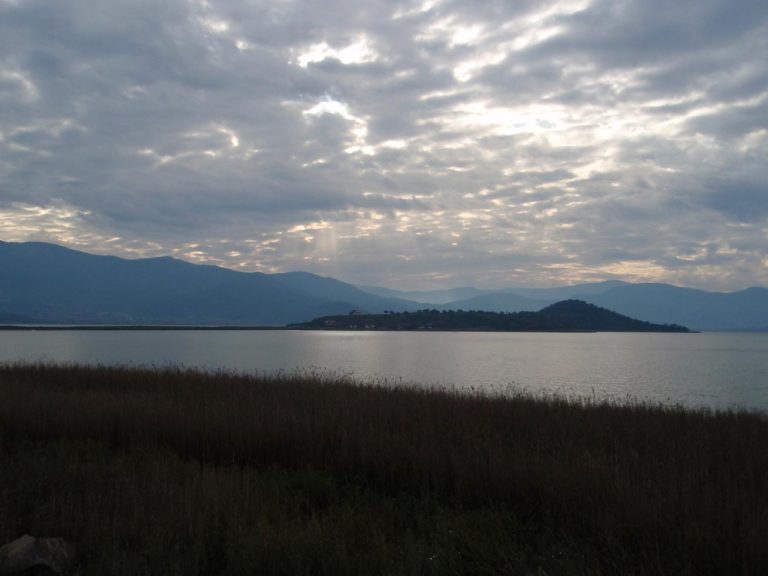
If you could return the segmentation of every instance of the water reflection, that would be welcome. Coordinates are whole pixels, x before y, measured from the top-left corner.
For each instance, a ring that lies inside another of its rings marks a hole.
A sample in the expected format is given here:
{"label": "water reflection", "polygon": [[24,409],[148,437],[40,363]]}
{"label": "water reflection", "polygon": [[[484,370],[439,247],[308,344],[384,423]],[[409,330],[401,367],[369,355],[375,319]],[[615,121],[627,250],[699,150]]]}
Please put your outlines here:
{"label": "water reflection", "polygon": [[0,331],[0,361],[39,361],[162,366],[167,364],[251,372],[304,369],[327,370],[366,379],[385,379],[425,384],[492,390],[524,389],[573,395],[624,398],[628,396],[648,400],[720,407],[735,405],[763,409],[768,407],[768,334],[726,333],[683,334],[647,334],[458,333],[248,331]]}

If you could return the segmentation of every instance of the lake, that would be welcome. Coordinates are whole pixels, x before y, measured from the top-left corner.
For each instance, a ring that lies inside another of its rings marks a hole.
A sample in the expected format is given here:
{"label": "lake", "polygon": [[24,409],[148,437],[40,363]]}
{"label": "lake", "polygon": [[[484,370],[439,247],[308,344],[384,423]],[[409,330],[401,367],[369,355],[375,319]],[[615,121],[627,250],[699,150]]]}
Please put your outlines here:
{"label": "lake", "polygon": [[492,391],[522,390],[576,396],[622,399],[631,398],[692,406],[768,408],[768,333],[711,333],[689,334],[636,333],[540,333],[378,332],[195,330],[153,331],[65,330],[57,331],[0,331],[0,362],[31,361],[158,366],[170,365],[249,372],[308,370],[339,373],[363,380],[382,380]]}

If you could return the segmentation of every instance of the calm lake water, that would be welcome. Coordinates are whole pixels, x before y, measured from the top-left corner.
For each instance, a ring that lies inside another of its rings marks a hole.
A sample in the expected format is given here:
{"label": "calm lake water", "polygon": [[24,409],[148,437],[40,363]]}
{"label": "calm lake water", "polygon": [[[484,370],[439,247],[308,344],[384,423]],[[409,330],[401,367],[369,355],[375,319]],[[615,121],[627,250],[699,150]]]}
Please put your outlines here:
{"label": "calm lake water", "polygon": [[251,372],[307,370],[331,371],[365,380],[384,379],[422,384],[499,391],[518,389],[567,395],[641,399],[694,406],[768,408],[768,333],[645,334],[639,333],[535,333],[250,331],[79,331],[0,331],[0,361],[35,361],[135,365],[172,365]]}

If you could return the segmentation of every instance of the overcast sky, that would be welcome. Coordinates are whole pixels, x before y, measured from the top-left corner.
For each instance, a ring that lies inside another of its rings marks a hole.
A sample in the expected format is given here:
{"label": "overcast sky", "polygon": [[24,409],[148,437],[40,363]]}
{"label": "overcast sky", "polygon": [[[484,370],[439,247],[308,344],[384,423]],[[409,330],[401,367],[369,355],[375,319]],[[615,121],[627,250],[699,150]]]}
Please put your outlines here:
{"label": "overcast sky", "polygon": [[404,288],[538,286],[616,278],[727,290],[768,284],[768,3],[764,0],[564,0],[560,1],[230,0],[0,0],[0,240],[48,240],[86,251],[131,257],[167,255],[249,271],[307,270],[353,282]]}

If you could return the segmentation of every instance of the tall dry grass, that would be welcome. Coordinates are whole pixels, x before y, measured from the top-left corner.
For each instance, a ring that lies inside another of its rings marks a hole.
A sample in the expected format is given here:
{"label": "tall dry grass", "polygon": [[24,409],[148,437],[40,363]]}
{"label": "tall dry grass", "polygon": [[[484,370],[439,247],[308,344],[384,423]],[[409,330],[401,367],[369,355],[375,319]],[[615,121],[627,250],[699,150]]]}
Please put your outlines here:
{"label": "tall dry grass", "polygon": [[[22,529],[39,526],[67,531],[77,540],[89,542],[93,566],[103,567],[106,558],[134,567],[137,551],[165,541],[167,549],[191,541],[183,573],[245,573],[264,558],[287,558],[263,573],[425,573],[523,573],[541,568],[554,573],[659,574],[768,574],[768,420],[764,415],[735,411],[712,412],[660,406],[517,396],[495,397],[401,386],[361,385],[334,376],[286,374],[260,377],[170,369],[154,370],[65,366],[0,366],[0,453],[6,464],[0,474],[0,536],[9,539]],[[101,518],[114,507],[113,537],[100,535],[80,510],[92,498]],[[263,550],[241,545],[254,535],[282,534]],[[138,528],[151,524],[154,509],[160,524],[146,543]],[[162,555],[140,572],[159,573]],[[44,477],[56,478],[68,488],[45,487]],[[190,527],[188,541],[176,533],[179,521]],[[128,478],[145,486],[110,489]],[[79,518],[74,529],[65,525],[68,517]]]}

